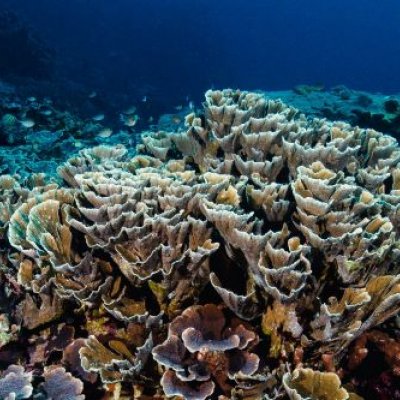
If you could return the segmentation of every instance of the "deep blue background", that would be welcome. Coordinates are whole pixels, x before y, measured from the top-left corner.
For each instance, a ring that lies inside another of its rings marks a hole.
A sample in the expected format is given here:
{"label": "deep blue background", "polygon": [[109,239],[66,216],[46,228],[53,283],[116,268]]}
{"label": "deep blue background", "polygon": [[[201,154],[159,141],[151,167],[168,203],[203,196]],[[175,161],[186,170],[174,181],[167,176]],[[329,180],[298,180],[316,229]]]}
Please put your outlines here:
{"label": "deep blue background", "polygon": [[392,0],[147,0],[0,0],[0,4],[19,11],[53,47],[57,49],[60,72],[91,87],[111,92],[124,92],[140,97],[144,95],[163,97],[169,96],[178,102],[188,96],[197,100],[208,87],[236,87],[265,90],[290,88],[299,83],[321,83],[329,86],[344,84],[352,88],[389,93],[400,92],[400,0]]}

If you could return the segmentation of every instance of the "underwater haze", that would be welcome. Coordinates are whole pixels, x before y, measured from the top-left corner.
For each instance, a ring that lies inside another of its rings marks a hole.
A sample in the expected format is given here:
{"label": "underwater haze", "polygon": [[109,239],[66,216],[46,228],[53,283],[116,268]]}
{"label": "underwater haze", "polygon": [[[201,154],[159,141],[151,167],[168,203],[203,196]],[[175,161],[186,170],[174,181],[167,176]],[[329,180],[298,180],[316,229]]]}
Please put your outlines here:
{"label": "underwater haze", "polygon": [[63,0],[0,0],[0,400],[400,400],[400,0]]}
{"label": "underwater haze", "polygon": [[344,84],[354,89],[392,93],[400,91],[400,3],[395,0],[376,1],[372,0],[310,0],[306,2],[285,0],[218,0],[154,0],[71,0],[67,2],[57,2],[50,0],[1,0],[4,6],[17,11],[31,25],[49,46],[56,50],[59,73],[79,82],[100,86],[106,91],[140,91],[156,92],[161,97],[185,98],[187,94],[200,100],[200,93],[211,87],[239,87],[249,89],[289,89],[298,84],[322,84],[328,87]]}

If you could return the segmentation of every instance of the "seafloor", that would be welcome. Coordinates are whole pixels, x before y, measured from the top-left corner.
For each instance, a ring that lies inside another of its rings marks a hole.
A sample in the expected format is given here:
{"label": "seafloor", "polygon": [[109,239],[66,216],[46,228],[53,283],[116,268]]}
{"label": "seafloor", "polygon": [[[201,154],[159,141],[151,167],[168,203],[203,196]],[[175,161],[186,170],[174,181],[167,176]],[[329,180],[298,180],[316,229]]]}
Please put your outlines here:
{"label": "seafloor", "polygon": [[282,92],[207,91],[203,106],[179,109],[138,131],[133,109],[121,113],[121,126],[107,127],[101,115],[87,120],[57,107],[50,98],[21,98],[10,86],[2,85],[0,92],[0,370],[0,399],[51,399],[55,400],[94,399],[289,399],[293,400],[400,399],[400,149],[395,136],[400,133],[400,97],[354,91],[341,86],[327,91],[319,87],[302,86]]}

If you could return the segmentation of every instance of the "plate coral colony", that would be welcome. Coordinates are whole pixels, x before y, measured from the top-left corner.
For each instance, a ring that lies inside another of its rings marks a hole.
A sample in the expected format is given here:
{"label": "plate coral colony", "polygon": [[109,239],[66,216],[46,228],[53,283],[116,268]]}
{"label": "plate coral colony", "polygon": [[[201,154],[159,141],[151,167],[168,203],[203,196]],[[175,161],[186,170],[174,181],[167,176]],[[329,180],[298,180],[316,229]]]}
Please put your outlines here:
{"label": "plate coral colony", "polygon": [[1,298],[0,399],[183,399],[190,400],[265,399],[318,400],[399,399],[400,359],[399,327],[400,291],[400,149],[395,139],[374,130],[309,118],[281,102],[255,93],[226,90],[207,92],[203,110],[186,116],[186,132],[145,132],[133,158],[125,146],[100,146],[84,150],[58,167],[59,181],[35,174],[22,178],[5,174],[0,177]]}

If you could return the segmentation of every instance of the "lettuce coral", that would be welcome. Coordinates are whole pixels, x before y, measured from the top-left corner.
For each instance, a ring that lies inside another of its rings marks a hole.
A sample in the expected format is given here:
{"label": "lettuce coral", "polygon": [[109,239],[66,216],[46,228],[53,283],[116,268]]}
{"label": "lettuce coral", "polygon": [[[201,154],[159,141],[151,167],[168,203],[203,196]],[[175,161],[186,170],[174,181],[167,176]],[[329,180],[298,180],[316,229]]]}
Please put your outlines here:
{"label": "lettuce coral", "polygon": [[170,323],[166,341],[153,349],[153,356],[156,361],[167,368],[161,380],[164,392],[169,396],[180,396],[193,400],[203,400],[212,395],[217,384],[225,393],[230,393],[231,387],[230,381],[235,380],[235,375],[250,376],[257,371],[259,363],[259,357],[247,350],[259,340],[255,333],[247,329],[241,324],[235,324],[231,326],[227,322],[221,310],[212,304],[202,306],[193,306],[187,309]]}
{"label": "lettuce coral", "polygon": [[365,395],[363,386],[351,381],[352,369],[347,367],[355,344],[362,350],[370,341],[381,350],[396,373],[399,361],[388,354],[388,349],[399,349],[393,319],[400,311],[400,149],[395,139],[370,129],[362,129],[338,122],[306,118],[293,108],[255,93],[228,90],[207,92],[203,113],[186,116],[187,132],[146,132],[133,159],[123,146],[86,149],[57,168],[63,184],[40,182],[33,186],[4,175],[0,181],[0,234],[5,245],[1,253],[7,278],[2,283],[7,293],[14,293],[7,322],[18,327],[0,353],[32,339],[37,330],[62,323],[73,328],[73,334],[45,364],[58,363],[58,369],[37,379],[66,377],[66,390],[91,399],[106,393],[115,398],[147,398],[222,399],[311,398],[316,400],[355,399]]}

